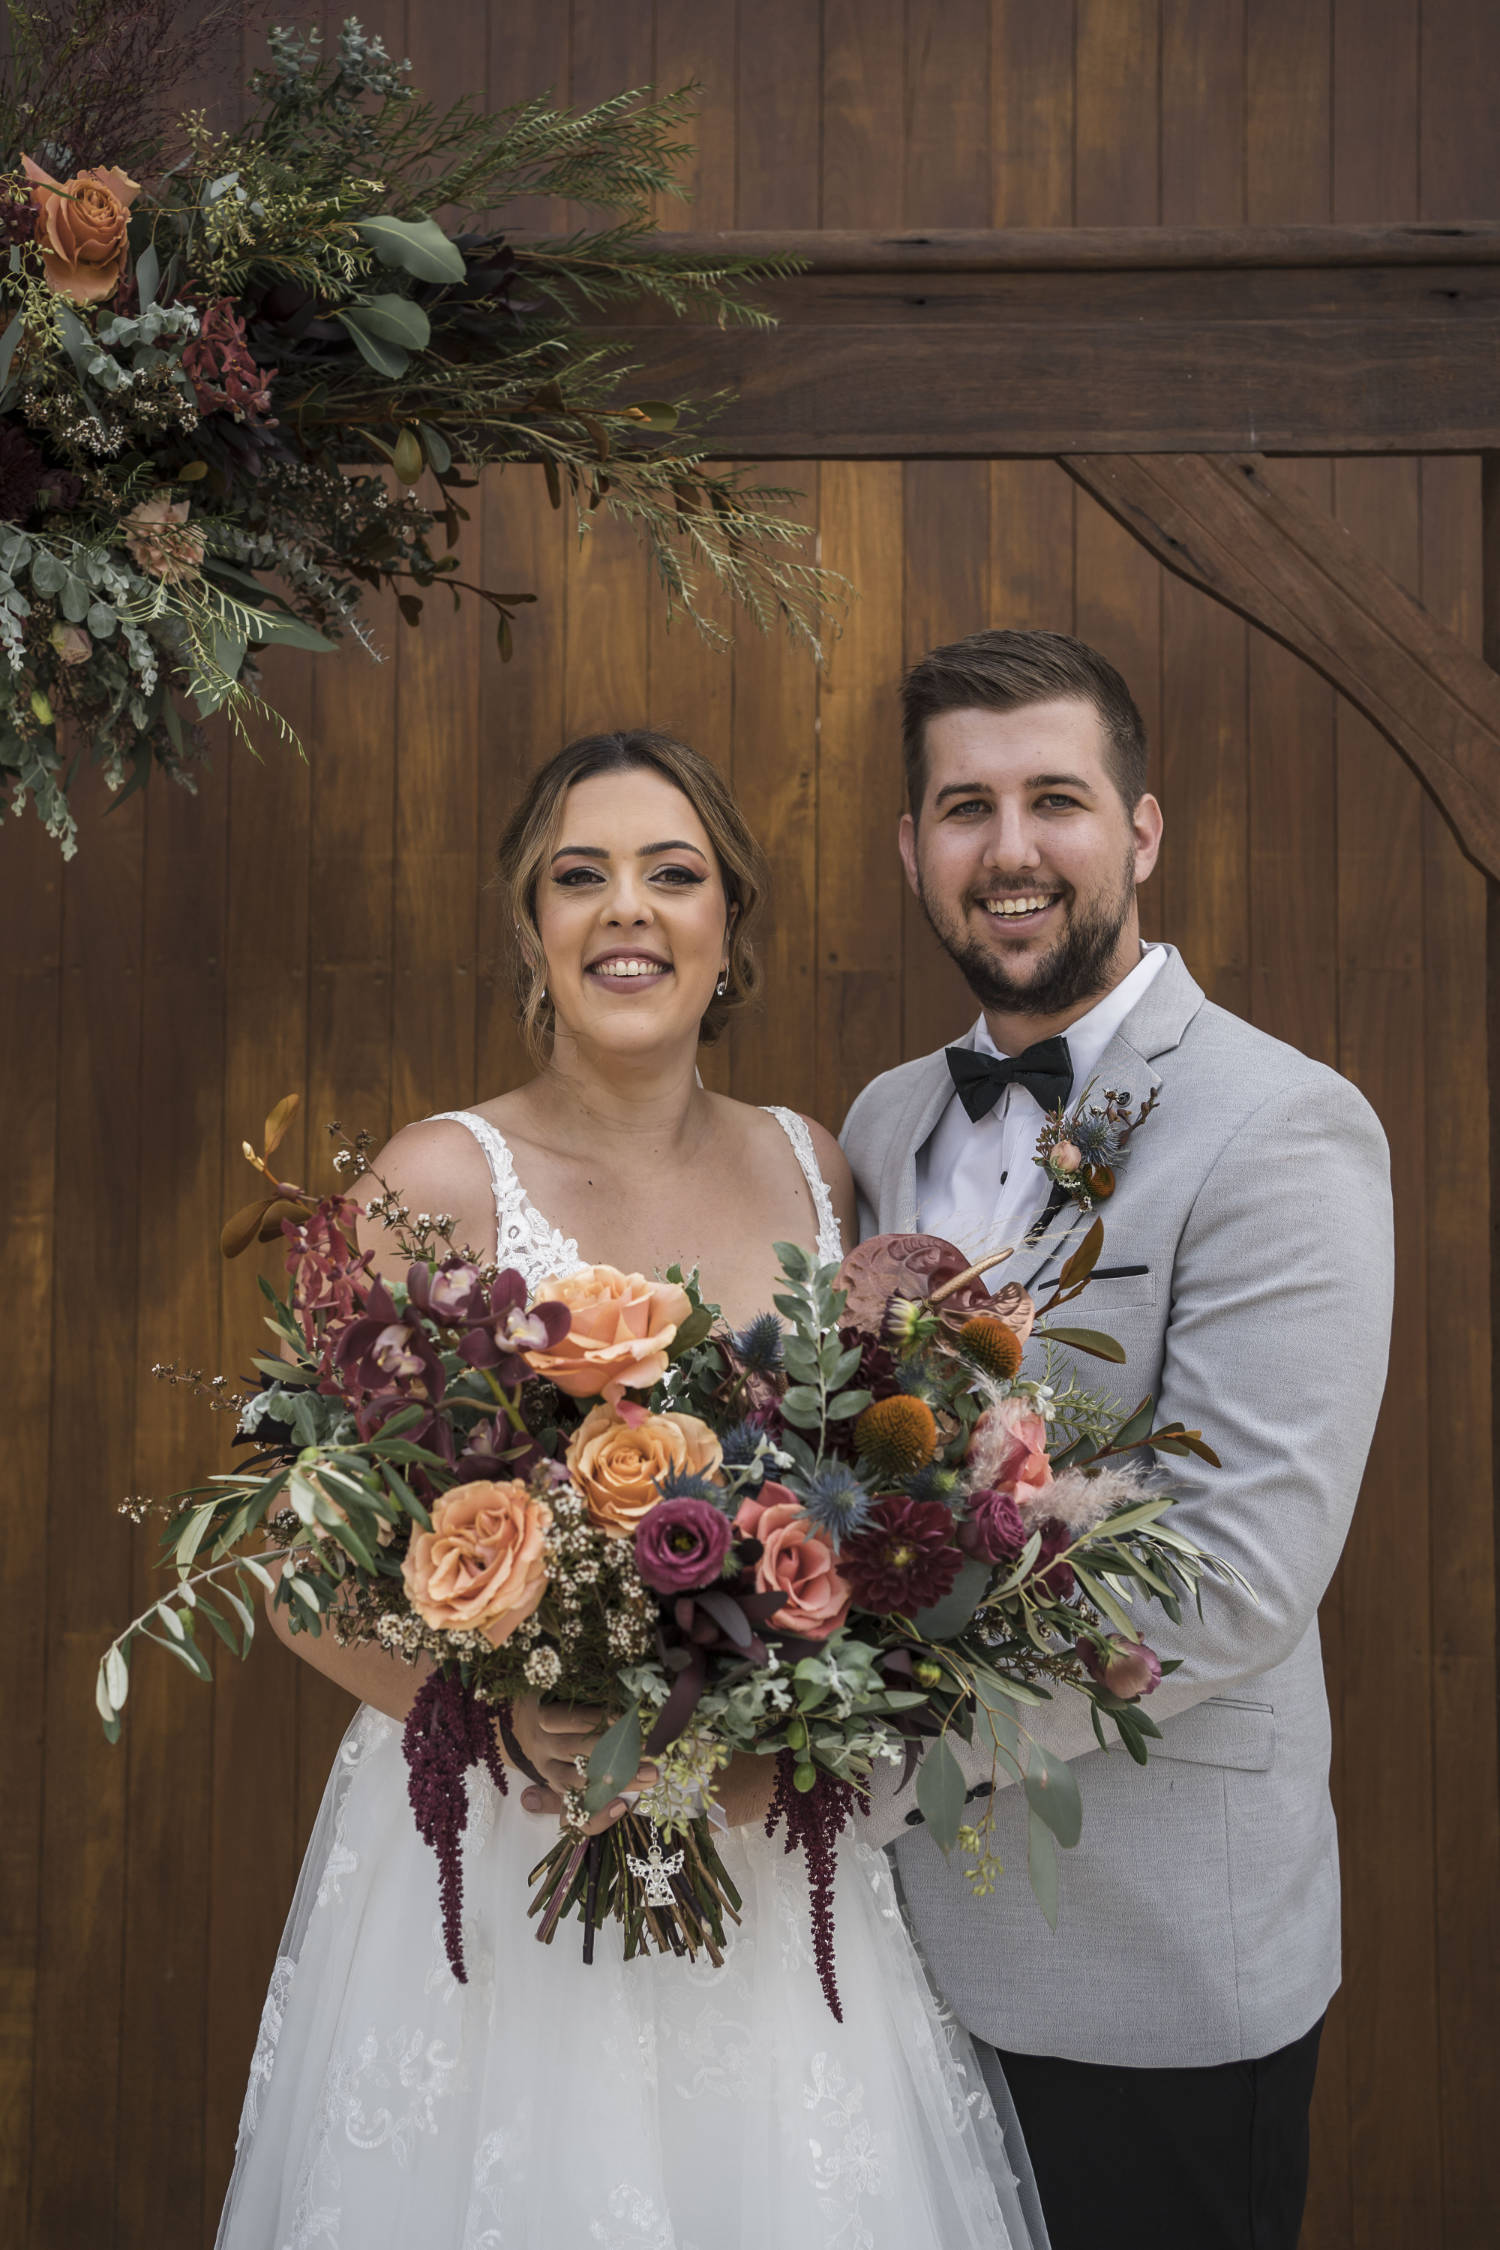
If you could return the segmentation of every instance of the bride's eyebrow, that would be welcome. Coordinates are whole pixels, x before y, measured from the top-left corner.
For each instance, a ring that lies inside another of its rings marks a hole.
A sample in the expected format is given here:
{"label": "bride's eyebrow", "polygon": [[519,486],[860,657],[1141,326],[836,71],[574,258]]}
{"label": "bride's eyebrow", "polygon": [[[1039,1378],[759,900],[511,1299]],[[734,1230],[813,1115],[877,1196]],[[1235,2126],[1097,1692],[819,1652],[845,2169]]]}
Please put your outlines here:
{"label": "bride's eyebrow", "polygon": [[[635,856],[642,858],[672,851],[687,851],[702,859],[707,858],[698,846],[682,839],[655,842],[639,847]],[[606,861],[612,856],[605,847],[574,845],[561,847],[553,853],[551,864],[561,857],[580,857]]]}

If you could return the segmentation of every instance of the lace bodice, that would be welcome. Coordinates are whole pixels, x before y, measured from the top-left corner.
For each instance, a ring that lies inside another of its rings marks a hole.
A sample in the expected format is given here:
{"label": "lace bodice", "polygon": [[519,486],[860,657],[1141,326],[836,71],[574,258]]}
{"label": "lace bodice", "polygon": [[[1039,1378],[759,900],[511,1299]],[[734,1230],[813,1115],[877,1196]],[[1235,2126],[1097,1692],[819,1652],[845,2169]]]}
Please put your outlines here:
{"label": "lace bodice", "polygon": [[[457,1110],[437,1114],[427,1122],[450,1121],[466,1126],[485,1153],[491,1179],[495,1211],[497,1264],[518,1271],[531,1291],[548,1277],[563,1277],[589,1262],[581,1256],[577,1242],[554,1228],[531,1201],[517,1175],[510,1148],[498,1129],[475,1111]],[[809,1128],[800,1114],[781,1106],[764,1105],[786,1133],[812,1196],[817,1222],[816,1250],[820,1262],[836,1262],[844,1256],[842,1238],[829,1187],[819,1168]]]}

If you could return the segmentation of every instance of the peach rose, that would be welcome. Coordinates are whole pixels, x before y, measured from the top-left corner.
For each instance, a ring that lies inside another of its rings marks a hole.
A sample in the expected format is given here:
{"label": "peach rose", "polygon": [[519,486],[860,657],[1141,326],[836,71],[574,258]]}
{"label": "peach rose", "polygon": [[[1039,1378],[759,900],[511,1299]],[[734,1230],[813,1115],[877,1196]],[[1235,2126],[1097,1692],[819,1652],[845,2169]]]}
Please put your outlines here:
{"label": "peach rose", "polygon": [[1025,1396],[1017,1395],[1002,1399],[984,1411],[972,1431],[965,1461],[974,1488],[1005,1492],[1024,1510],[1052,1481],[1052,1469],[1046,1453],[1046,1423]]}
{"label": "peach rose", "polygon": [[460,1484],[442,1496],[432,1510],[432,1531],[415,1531],[401,1568],[411,1606],[431,1627],[453,1631],[477,1631],[496,1647],[537,1609],[548,1583],[543,1549],[553,1512],[518,1480],[494,1482],[476,1480]]}
{"label": "peach rose", "polygon": [[625,1417],[609,1404],[601,1403],[592,1408],[569,1443],[566,1464],[594,1522],[612,1536],[632,1537],[637,1525],[662,1497],[655,1485],[671,1471],[700,1476],[716,1475],[723,1457],[719,1442],[707,1425],[691,1415],[674,1412],[650,1416],[633,1407]]}
{"label": "peach rose", "polygon": [[845,1620],[852,1592],[836,1569],[832,1545],[812,1527],[795,1495],[779,1484],[767,1480],[756,1497],[743,1500],[735,1518],[736,1528],[762,1542],[763,1552],[754,1569],[758,1591],[781,1591],[788,1597],[783,1605],[766,1622],[779,1629],[812,1640],[826,1640]]}
{"label": "peach rose", "polygon": [[627,1275],[601,1264],[562,1278],[547,1279],[534,1294],[536,1301],[561,1301],[572,1313],[572,1325],[558,1345],[524,1354],[535,1373],[552,1381],[569,1396],[580,1398],[600,1395],[613,1405],[627,1388],[650,1389],[667,1371],[667,1349],[692,1307],[686,1292],[675,1284],[649,1281],[639,1274]]}
{"label": "peach rose", "polygon": [[126,546],[134,561],[144,572],[172,584],[197,573],[201,568],[206,547],[206,534],[199,526],[188,526],[189,501],[160,496],[140,502],[123,519]]}
{"label": "peach rose", "polygon": [[32,201],[36,209],[35,232],[47,281],[54,290],[78,304],[97,303],[114,295],[128,256],[128,212],[140,186],[116,167],[85,170],[61,184],[23,155],[23,170],[32,184]]}

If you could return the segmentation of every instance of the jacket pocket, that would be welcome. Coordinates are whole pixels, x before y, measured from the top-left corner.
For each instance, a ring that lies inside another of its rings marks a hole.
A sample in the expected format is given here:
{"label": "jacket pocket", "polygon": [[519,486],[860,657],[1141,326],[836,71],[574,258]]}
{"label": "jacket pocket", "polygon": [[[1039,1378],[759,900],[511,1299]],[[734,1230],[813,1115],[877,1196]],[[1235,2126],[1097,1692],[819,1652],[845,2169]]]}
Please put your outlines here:
{"label": "jacket pocket", "polygon": [[1087,1313],[1107,1317],[1113,1310],[1154,1306],[1156,1302],[1156,1284],[1154,1272],[1145,1264],[1122,1260],[1100,1265],[1090,1277],[1084,1297],[1078,1303]]}
{"label": "jacket pocket", "polygon": [[1271,1704],[1224,1698],[1211,1698],[1162,1723],[1162,1740],[1147,1742],[1149,1760],[1159,1758],[1248,1771],[1265,1770],[1272,1764],[1276,1745],[1275,1711]]}

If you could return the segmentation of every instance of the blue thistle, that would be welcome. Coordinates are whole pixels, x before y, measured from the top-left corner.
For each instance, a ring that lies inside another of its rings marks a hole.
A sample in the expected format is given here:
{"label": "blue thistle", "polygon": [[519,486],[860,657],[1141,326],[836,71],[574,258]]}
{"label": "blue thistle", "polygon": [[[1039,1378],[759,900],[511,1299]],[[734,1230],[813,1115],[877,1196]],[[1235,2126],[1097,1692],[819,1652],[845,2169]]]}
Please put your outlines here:
{"label": "blue thistle", "polygon": [[776,1315],[768,1311],[757,1315],[739,1332],[731,1332],[730,1343],[742,1368],[747,1373],[768,1374],[781,1369],[783,1357],[783,1329]]}
{"label": "blue thistle", "polygon": [[860,1530],[868,1518],[872,1502],[870,1493],[854,1469],[844,1461],[832,1460],[820,1463],[805,1480],[801,1493],[805,1515],[814,1526],[836,1544]]}
{"label": "blue thistle", "polygon": [[662,1499],[690,1497],[706,1501],[722,1510],[725,1506],[726,1496],[724,1488],[705,1477],[673,1469],[657,1480],[656,1489]]}
{"label": "blue thistle", "polygon": [[1068,1123],[1068,1133],[1086,1165],[1109,1161],[1116,1152],[1116,1130],[1105,1112],[1094,1108],[1081,1112]]}
{"label": "blue thistle", "polygon": [[932,1462],[904,1480],[901,1487],[912,1499],[924,1502],[937,1502],[951,1507],[958,1480],[955,1472]]}
{"label": "blue thistle", "polygon": [[754,1483],[741,1486],[742,1493],[755,1490],[768,1474],[771,1464],[763,1457],[757,1460],[758,1447],[768,1434],[759,1418],[753,1415],[736,1424],[723,1435],[721,1442],[723,1464],[730,1469],[755,1470]]}

